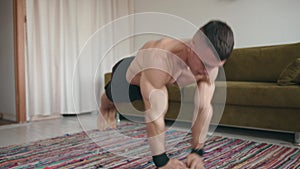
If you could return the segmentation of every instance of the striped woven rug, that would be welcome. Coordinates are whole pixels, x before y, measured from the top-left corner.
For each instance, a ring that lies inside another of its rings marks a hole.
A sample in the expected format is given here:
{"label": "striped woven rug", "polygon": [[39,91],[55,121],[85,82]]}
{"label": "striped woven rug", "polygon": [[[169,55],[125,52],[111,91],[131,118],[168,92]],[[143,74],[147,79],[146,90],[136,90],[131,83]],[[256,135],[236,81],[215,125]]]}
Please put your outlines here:
{"label": "striped woven rug", "polygon": [[[84,132],[48,139],[21,145],[14,145],[0,148],[0,168],[88,168],[124,168],[128,169],[135,168],[155,168],[148,151],[147,141],[145,141],[145,125],[130,124],[121,124],[117,130],[98,131],[94,130],[88,132],[88,135]],[[204,162],[206,168],[285,168],[300,168],[300,149],[244,140],[214,136],[207,141],[205,148]],[[169,146],[168,152],[170,157],[185,160],[186,155],[190,153],[190,147],[191,135],[184,136],[184,132],[175,130],[169,130],[166,134],[166,141]],[[115,136],[116,131],[125,135],[125,137]]]}

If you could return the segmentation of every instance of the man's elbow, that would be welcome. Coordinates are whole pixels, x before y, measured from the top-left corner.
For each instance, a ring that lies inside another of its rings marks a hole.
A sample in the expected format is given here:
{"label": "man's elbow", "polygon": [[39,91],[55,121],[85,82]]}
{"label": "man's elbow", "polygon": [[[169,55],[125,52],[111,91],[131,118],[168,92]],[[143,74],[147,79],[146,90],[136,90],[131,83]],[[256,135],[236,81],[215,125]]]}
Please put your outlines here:
{"label": "man's elbow", "polygon": [[199,106],[198,110],[200,110],[197,112],[201,113],[210,114],[214,113],[213,112],[212,106]]}

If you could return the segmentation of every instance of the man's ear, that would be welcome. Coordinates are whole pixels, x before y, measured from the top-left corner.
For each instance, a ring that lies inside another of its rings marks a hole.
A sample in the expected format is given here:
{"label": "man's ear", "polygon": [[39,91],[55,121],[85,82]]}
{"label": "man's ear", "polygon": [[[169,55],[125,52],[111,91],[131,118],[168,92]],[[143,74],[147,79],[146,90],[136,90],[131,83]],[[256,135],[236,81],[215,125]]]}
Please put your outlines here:
{"label": "man's ear", "polygon": [[223,59],[220,63],[220,66],[223,66],[227,60],[226,58],[224,61]]}

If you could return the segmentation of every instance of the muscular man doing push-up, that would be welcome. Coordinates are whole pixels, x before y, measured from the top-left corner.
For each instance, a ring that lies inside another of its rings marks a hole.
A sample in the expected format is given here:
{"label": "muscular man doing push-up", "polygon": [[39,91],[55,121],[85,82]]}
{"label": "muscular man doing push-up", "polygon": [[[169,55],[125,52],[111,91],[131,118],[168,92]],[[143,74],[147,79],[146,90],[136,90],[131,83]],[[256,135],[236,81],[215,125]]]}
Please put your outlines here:
{"label": "muscular man doing push-up", "polygon": [[[234,41],[232,29],[226,23],[219,21],[210,21],[198,30],[195,34],[192,39],[182,41],[169,38],[164,38],[159,40],[147,42],[138,52],[136,56],[123,59],[116,64],[113,69],[113,76],[112,80],[116,80],[116,87],[110,82],[105,86],[106,92],[102,95],[100,111],[102,116],[111,128],[116,128],[116,108],[114,103],[121,102],[130,102],[136,100],[143,100],[145,105],[145,116],[147,135],[154,163],[159,168],[203,168],[203,163],[202,159],[203,149],[211,118],[213,113],[211,103],[215,88],[215,80],[217,76],[219,67],[222,66],[229,57],[233,49]],[[167,86],[176,82],[180,86],[184,86],[192,83],[195,81],[198,87],[196,91],[194,100],[195,106],[193,123],[192,128],[192,152],[188,155],[186,164],[176,159],[169,159],[166,154],[165,145],[165,134],[164,136],[165,126],[164,117],[168,107],[168,95],[166,87]],[[127,90],[122,89],[123,84],[128,86]]]}

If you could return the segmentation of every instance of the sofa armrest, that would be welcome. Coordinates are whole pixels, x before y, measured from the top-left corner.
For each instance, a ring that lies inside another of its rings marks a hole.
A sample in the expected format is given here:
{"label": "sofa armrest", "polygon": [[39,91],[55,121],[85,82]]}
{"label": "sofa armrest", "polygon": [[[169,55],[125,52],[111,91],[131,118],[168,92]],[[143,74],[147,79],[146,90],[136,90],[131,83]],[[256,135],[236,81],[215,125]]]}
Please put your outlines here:
{"label": "sofa armrest", "polygon": [[112,73],[110,72],[106,73],[104,75],[104,81],[105,87],[109,81],[110,81],[112,77]]}

